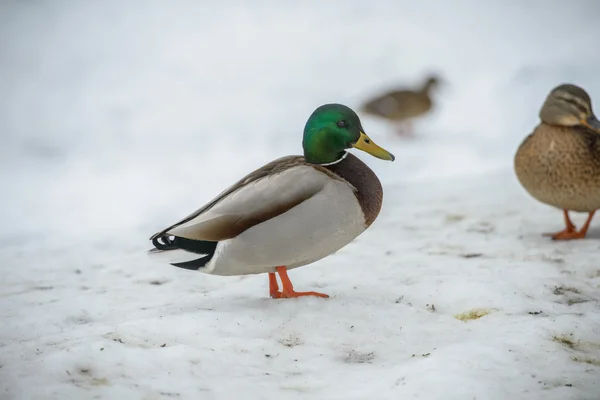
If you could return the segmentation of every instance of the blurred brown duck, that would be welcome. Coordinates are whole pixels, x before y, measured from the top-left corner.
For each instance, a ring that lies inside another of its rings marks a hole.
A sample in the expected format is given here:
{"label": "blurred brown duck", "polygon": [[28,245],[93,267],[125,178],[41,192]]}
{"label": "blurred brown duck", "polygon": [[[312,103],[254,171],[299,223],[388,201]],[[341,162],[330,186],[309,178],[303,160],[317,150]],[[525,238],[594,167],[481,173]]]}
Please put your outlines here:
{"label": "blurred brown duck", "polygon": [[383,118],[389,120],[397,126],[397,133],[402,136],[412,136],[412,127],[411,120],[428,112],[432,109],[433,105],[430,91],[439,84],[440,80],[438,76],[430,75],[426,80],[422,87],[416,90],[400,89],[392,90],[371,99],[364,103],[360,110],[365,113]]}
{"label": "blurred brown duck", "polygon": [[[546,99],[540,112],[541,122],[522,143],[515,154],[514,165],[518,179],[527,192],[539,201],[563,210],[566,227],[563,231],[548,235],[557,240],[581,239],[585,237],[595,212],[600,208],[600,123],[593,113],[589,95],[580,87],[569,84],[563,84],[552,90]],[[579,232],[569,218],[569,211],[584,212],[589,213],[587,220]]]}

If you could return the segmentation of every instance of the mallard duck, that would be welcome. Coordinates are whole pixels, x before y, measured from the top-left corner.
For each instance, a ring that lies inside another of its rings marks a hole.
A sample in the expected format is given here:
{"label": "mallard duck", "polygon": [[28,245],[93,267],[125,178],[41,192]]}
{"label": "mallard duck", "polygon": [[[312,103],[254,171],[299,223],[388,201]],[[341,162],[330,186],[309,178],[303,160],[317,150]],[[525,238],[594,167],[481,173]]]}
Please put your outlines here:
{"label": "mallard duck", "polygon": [[[374,172],[358,158],[345,151],[350,148],[362,150],[380,159],[394,161],[394,156],[374,143],[366,134],[356,113],[348,107],[338,104],[327,104],[316,109],[309,118],[304,129],[303,144],[304,156],[288,156],[277,159],[250,173],[189,216],[152,236],[153,253],[186,252],[189,260],[171,264],[178,267],[218,275],[239,275],[269,273],[270,296],[274,298],[290,298],[304,296],[329,297],[325,294],[316,292],[296,292],[287,274],[288,270],[312,263],[341,249],[369,227],[379,214],[383,196],[381,183]],[[279,275],[282,285],[280,292],[275,273]]]}
{"label": "mallard duck", "polygon": [[411,119],[423,115],[432,109],[433,103],[430,91],[439,84],[439,78],[434,75],[430,75],[419,89],[415,90],[401,89],[400,88],[389,91],[366,101],[360,110],[365,113],[383,118],[388,120],[395,124],[399,135],[404,136],[412,135],[412,130]]}
{"label": "mallard duck", "polygon": [[[558,233],[546,234],[556,240],[580,239],[585,237],[595,212],[600,206],[600,123],[593,113],[589,95],[580,87],[569,84],[564,84],[553,89],[547,97],[540,111],[541,122],[529,136],[522,142],[515,155],[514,166],[518,180],[530,195],[542,202],[563,210],[566,228]],[[584,212],[589,213],[587,220],[579,232],[569,218],[569,211]]]}

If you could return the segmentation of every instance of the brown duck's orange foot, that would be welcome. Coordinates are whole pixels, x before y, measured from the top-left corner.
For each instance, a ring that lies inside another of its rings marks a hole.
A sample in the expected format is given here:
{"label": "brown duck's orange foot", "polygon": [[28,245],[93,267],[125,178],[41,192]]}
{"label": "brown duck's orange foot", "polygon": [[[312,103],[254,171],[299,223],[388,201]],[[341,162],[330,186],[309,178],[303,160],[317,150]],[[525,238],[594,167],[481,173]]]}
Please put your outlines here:
{"label": "brown duck's orange foot", "polygon": [[552,238],[565,236],[575,234],[577,234],[576,226],[572,225],[568,225],[563,231],[557,232],[553,232],[543,233],[543,236]]}
{"label": "brown duck's orange foot", "polygon": [[595,211],[590,212],[586,221],[583,227],[578,231],[576,230],[576,226],[572,223],[569,217],[568,210],[563,210],[566,228],[562,231],[555,233],[547,233],[543,236],[550,236],[554,240],[573,240],[586,238],[585,237],[588,229],[595,213]]}
{"label": "brown duck's orange foot", "polygon": [[294,298],[298,297],[311,296],[325,298],[330,297],[326,294],[311,291],[309,292],[298,292],[294,291],[293,286],[287,274],[287,271],[285,267],[276,267],[276,270],[280,277],[282,282],[283,290],[279,292],[279,289],[275,273],[269,273],[269,277],[270,297],[277,299],[282,298]]}
{"label": "brown duck's orange foot", "polygon": [[554,240],[572,240],[581,239],[585,238],[586,234],[586,232],[571,230],[566,229],[562,231],[552,234],[545,234],[545,236],[549,236]]}

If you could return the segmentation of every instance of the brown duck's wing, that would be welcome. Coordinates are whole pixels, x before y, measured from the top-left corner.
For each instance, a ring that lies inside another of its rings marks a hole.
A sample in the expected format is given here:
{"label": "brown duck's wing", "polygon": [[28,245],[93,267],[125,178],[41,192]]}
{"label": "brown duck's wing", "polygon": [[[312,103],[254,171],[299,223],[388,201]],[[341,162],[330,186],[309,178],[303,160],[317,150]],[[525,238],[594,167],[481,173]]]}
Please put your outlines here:
{"label": "brown duck's wing", "polygon": [[331,177],[322,171],[306,163],[303,156],[288,156],[273,161],[246,176],[201,208],[185,218],[152,236],[151,240],[167,235],[172,235],[194,240],[218,241],[234,237],[255,225],[280,215],[318,193]]}
{"label": "brown duck's wing", "polygon": [[592,159],[596,161],[596,165],[600,170],[600,134],[593,130],[587,128],[583,128],[582,132],[590,152]]}
{"label": "brown duck's wing", "polygon": [[404,91],[400,92],[396,92],[392,93],[392,96],[398,104],[399,114],[404,118],[409,118],[418,116],[430,110],[432,105],[431,101],[427,93],[421,92]]}
{"label": "brown duck's wing", "polygon": [[369,101],[363,106],[363,110],[368,113],[390,119],[400,119],[409,118],[420,114],[428,110],[431,106],[431,102],[426,94],[407,90],[391,91],[383,95]]}

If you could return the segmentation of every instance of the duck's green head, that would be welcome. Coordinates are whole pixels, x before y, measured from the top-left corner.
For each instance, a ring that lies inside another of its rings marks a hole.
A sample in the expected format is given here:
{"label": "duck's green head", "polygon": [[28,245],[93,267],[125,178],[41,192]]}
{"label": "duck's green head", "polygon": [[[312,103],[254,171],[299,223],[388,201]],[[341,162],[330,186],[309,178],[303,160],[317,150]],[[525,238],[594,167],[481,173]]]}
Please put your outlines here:
{"label": "duck's green head", "polygon": [[577,86],[570,84],[563,84],[553,89],[548,96],[540,112],[540,117],[543,122],[551,125],[568,126],[585,126],[599,133],[600,133],[600,122],[595,116],[592,110],[591,101],[590,97],[585,90]]}
{"label": "duck's green head", "polygon": [[324,164],[333,163],[344,158],[346,148],[355,148],[362,150],[380,159],[394,161],[395,157],[390,153],[377,145],[365,134],[358,116],[352,109],[340,104],[326,104],[316,109],[309,118],[305,126],[303,141],[304,156],[307,162],[315,164]]}

